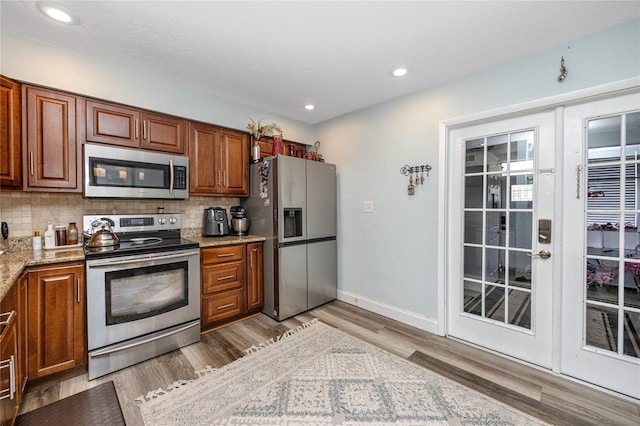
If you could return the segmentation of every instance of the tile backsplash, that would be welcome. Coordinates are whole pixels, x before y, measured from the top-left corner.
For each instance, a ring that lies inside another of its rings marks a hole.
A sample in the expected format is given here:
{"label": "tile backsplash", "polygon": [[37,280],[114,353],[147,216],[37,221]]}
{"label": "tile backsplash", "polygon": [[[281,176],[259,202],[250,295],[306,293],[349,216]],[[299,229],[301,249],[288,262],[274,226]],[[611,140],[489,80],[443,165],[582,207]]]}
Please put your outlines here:
{"label": "tile backsplash", "polygon": [[96,214],[109,213],[114,214],[155,213],[161,205],[166,213],[182,213],[182,228],[201,228],[204,208],[218,206],[228,208],[240,204],[240,199],[236,197],[191,197],[186,200],[156,200],[84,199],[81,194],[25,192],[0,192],[0,220],[8,223],[9,231],[9,240],[33,236],[34,231],[39,231],[42,236],[49,221],[56,225],[66,225],[70,222],[75,221],[80,229],[82,225],[82,216],[86,214]]}

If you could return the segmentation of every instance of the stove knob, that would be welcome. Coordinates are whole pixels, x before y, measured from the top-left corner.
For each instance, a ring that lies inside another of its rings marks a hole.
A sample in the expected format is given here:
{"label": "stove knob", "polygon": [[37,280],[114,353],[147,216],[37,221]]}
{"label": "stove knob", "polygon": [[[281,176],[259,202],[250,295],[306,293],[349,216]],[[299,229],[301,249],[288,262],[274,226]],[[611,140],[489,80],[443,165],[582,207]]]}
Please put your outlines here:
{"label": "stove knob", "polygon": [[163,217],[159,219],[159,223],[162,225],[164,225],[166,223],[166,219]]}
{"label": "stove knob", "polygon": [[177,222],[177,218],[173,217],[172,216],[169,220],[169,223],[172,224],[176,224]]}

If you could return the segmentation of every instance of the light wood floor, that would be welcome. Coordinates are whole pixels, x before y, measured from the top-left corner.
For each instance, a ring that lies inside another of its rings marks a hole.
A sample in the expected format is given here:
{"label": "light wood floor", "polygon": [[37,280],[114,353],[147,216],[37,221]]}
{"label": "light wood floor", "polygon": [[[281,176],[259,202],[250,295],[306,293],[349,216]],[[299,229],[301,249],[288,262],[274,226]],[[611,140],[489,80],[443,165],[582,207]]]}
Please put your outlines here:
{"label": "light wood floor", "polygon": [[208,366],[219,367],[241,357],[244,349],[278,335],[306,321],[316,318],[345,332],[450,378],[547,422],[560,425],[640,425],[640,401],[615,396],[558,376],[481,350],[452,339],[439,337],[339,301],[335,301],[280,323],[263,314],[203,335],[201,342],[89,382],[84,374],[44,388],[28,391],[21,409],[21,413],[58,400],[110,380],[114,382],[127,425],[139,425],[144,424],[134,399],[152,389],[165,388],[176,380],[196,378],[194,372]]}

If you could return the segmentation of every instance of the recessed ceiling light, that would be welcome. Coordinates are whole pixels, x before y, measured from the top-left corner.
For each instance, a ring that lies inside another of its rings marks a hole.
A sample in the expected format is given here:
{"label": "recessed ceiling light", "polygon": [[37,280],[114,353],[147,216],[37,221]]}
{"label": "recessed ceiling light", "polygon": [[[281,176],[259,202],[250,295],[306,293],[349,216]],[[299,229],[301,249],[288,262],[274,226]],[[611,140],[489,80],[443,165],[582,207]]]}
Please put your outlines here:
{"label": "recessed ceiling light", "polygon": [[398,77],[405,76],[408,72],[409,71],[405,68],[398,68],[394,70],[393,69],[392,75],[396,77]]}
{"label": "recessed ceiling light", "polygon": [[61,7],[50,3],[42,2],[38,2],[37,6],[40,11],[47,16],[59,22],[69,24],[73,24],[77,23],[77,19],[69,12]]}
{"label": "recessed ceiling light", "polygon": [[303,107],[307,110],[311,110],[315,109],[315,106],[311,104],[308,104]]}

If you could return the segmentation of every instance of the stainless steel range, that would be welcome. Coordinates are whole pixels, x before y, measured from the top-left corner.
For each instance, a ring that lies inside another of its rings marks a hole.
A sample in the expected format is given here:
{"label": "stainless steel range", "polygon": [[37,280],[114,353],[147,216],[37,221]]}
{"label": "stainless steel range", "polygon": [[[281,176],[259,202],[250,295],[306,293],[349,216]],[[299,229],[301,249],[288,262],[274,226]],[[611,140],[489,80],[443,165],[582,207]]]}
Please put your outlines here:
{"label": "stainless steel range", "polygon": [[91,239],[91,233],[96,231],[96,224],[110,223],[119,243],[96,247],[85,247],[87,279],[88,362],[89,380],[187,345],[200,340],[200,272],[199,247],[197,243],[180,238],[181,218],[179,214],[137,214],[133,215],[83,215],[83,228],[85,232],[85,243]]}

